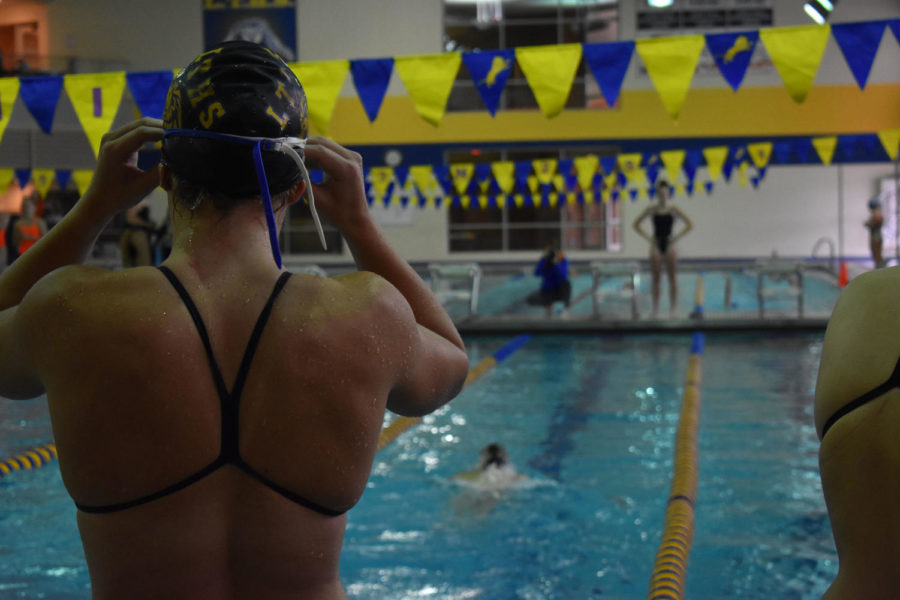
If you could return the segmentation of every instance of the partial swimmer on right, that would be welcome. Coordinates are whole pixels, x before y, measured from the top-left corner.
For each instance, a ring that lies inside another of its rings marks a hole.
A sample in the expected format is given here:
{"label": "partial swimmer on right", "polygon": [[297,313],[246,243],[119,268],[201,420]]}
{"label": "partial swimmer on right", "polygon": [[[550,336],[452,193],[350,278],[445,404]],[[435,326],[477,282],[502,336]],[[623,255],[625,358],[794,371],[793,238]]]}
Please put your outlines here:
{"label": "partial swimmer on right", "polygon": [[[689,232],[693,227],[691,220],[678,208],[669,204],[671,193],[671,185],[660,178],[657,183],[655,191],[657,202],[644,210],[636,219],[633,225],[636,232],[650,243],[650,260],[652,279],[652,315],[655,319],[658,315],[660,288],[660,279],[663,261],[665,263],[669,282],[670,316],[675,316],[678,292],[677,281],[677,255],[674,243]],[[643,229],[643,221],[650,219],[652,226],[652,235]],[[679,233],[674,233],[675,223],[680,220],[684,225]]]}

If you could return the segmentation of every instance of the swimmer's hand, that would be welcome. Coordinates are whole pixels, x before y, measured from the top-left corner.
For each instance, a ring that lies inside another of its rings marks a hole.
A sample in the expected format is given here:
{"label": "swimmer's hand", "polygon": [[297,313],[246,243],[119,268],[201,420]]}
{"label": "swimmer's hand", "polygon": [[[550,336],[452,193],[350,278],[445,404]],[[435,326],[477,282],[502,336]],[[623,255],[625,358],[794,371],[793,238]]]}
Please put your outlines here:
{"label": "swimmer's hand", "polygon": [[81,202],[89,205],[104,217],[108,218],[120,210],[133,206],[150,193],[160,182],[158,169],[154,167],[144,171],[137,167],[138,150],[146,143],[161,140],[164,132],[162,121],[158,119],[143,118],[104,135],[101,141],[97,167],[92,181]]}
{"label": "swimmer's hand", "polygon": [[314,195],[317,207],[324,217],[346,235],[369,224],[371,220],[365,190],[362,158],[359,154],[341,146],[335,142],[319,136],[313,136],[308,139],[305,151],[308,165],[312,168],[320,168],[326,173],[323,183],[314,185]]}

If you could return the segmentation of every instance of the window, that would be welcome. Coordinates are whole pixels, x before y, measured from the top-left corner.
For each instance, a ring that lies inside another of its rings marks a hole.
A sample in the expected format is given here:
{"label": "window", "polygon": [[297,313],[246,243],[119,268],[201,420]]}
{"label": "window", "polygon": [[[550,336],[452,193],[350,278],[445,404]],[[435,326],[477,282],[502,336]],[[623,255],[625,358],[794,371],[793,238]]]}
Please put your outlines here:
{"label": "window", "polygon": [[289,212],[281,234],[280,242],[282,254],[341,254],[343,250],[343,239],[338,229],[323,220],[323,227],[328,251],[322,249],[321,243],[308,205],[302,200],[289,207]]}
{"label": "window", "polygon": [[[621,249],[621,217],[619,202],[602,203],[599,197],[594,204],[570,204],[563,195],[555,206],[543,204],[517,206],[514,201],[508,200],[503,207],[488,206],[482,209],[474,198],[469,207],[453,206],[449,209],[448,228],[449,249],[450,253],[479,251],[526,251],[541,250],[552,244],[566,250],[596,250],[617,251]],[[564,159],[591,153],[602,155],[615,155],[617,148],[576,148],[563,150],[535,149],[516,149],[478,153],[462,152],[448,152],[446,159],[449,164],[466,162],[527,161],[549,158]]]}
{"label": "window", "polygon": [[[553,44],[616,41],[618,37],[618,0],[444,0],[444,50],[466,52]],[[536,100],[520,67],[516,63],[501,97],[500,110],[537,108]],[[484,105],[467,70],[462,67],[447,104],[447,111],[483,111]],[[597,87],[582,60],[566,105],[571,108],[606,108],[605,103],[591,103],[595,97],[586,92]]]}

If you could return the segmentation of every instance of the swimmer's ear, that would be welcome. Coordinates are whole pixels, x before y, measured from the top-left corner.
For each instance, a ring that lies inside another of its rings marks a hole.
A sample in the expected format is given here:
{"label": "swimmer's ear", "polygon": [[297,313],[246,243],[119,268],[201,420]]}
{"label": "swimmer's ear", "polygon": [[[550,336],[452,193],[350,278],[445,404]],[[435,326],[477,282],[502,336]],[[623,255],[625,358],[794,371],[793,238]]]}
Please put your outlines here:
{"label": "swimmer's ear", "polygon": [[165,164],[161,162],[158,166],[159,173],[160,179],[160,186],[164,190],[168,192],[172,190],[174,186],[171,172]]}
{"label": "swimmer's ear", "polygon": [[299,201],[302,197],[306,190],[306,185],[305,181],[301,181],[291,189],[291,195],[290,193],[288,204],[293,204]]}

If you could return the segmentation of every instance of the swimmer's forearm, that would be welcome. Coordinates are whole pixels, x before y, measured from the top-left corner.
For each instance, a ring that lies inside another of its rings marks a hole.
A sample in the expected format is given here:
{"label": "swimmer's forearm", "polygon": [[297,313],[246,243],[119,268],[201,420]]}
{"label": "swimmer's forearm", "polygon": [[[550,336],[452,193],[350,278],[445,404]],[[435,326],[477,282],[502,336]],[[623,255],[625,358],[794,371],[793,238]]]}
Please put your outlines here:
{"label": "swimmer's forearm", "polygon": [[397,288],[406,299],[413,311],[417,323],[449,341],[462,350],[465,349],[461,338],[448,314],[427,285],[410,266],[390,246],[381,231],[373,221],[367,220],[343,231],[357,266],[361,270],[370,271],[384,278]]}
{"label": "swimmer's forearm", "polygon": [[18,305],[31,287],[46,274],[60,267],[83,262],[97,238],[112,218],[112,213],[107,213],[94,206],[86,194],[61,221],[0,275],[0,310]]}

